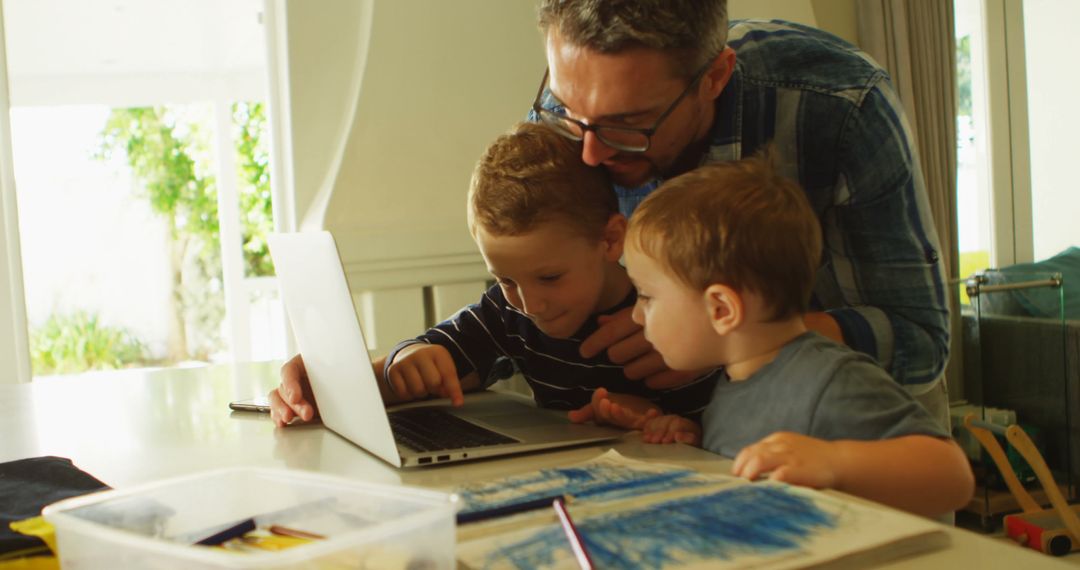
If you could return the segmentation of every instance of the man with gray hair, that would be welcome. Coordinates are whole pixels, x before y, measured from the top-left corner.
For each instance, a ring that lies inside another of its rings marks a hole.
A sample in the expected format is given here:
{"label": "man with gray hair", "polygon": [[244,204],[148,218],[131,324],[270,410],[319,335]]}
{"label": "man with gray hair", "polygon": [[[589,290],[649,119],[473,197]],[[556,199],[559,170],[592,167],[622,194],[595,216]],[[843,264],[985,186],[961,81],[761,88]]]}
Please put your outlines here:
{"label": "man with gray hair", "polygon": [[[779,172],[800,181],[822,225],[824,245],[807,326],[874,357],[948,427],[947,397],[942,379],[949,343],[946,285],[919,161],[902,107],[885,71],[859,49],[823,31],[783,21],[728,21],[726,0],[542,0],[538,11],[548,65],[530,115],[582,144],[582,160],[591,166],[603,165],[611,176],[626,216],[662,181],[707,163],[741,159],[771,142]],[[668,370],[625,310],[607,321],[581,345],[585,357],[606,350],[612,361],[626,364],[626,374],[656,387],[679,385],[691,376]]]}

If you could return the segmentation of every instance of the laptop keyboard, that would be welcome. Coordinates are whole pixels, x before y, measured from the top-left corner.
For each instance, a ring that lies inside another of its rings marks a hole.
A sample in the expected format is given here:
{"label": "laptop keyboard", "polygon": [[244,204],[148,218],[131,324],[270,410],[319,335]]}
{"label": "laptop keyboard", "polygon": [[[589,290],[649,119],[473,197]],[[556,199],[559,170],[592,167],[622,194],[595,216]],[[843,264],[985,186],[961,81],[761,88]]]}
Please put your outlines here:
{"label": "laptop keyboard", "polygon": [[389,418],[396,441],[419,451],[432,451],[467,448],[497,445],[518,442],[517,440],[479,426],[439,409],[431,408],[414,408],[390,412]]}

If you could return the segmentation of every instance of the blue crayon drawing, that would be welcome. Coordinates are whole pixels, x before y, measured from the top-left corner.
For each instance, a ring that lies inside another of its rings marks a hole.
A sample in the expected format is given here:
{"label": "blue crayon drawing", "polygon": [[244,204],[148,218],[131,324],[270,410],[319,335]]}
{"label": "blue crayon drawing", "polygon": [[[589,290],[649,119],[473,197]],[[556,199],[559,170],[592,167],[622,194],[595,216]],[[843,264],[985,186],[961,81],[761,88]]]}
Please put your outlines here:
{"label": "blue crayon drawing", "polygon": [[[785,486],[761,485],[743,485],[700,496],[668,501],[633,510],[594,516],[576,522],[594,565],[600,568],[659,568],[712,560],[730,561],[750,557],[764,559],[797,555],[815,534],[837,529],[837,516],[820,508],[809,495],[793,492]],[[506,544],[488,553],[483,567],[539,568],[553,565],[571,555],[568,542],[558,526],[545,526],[526,538]]]}
{"label": "blue crayon drawing", "polygon": [[706,479],[687,469],[648,470],[623,464],[594,463],[587,466],[545,469],[523,476],[461,487],[456,491],[464,505],[460,512],[467,513],[560,494],[572,496],[575,501],[608,501],[639,496],[644,492],[653,493],[714,483],[715,479]]}

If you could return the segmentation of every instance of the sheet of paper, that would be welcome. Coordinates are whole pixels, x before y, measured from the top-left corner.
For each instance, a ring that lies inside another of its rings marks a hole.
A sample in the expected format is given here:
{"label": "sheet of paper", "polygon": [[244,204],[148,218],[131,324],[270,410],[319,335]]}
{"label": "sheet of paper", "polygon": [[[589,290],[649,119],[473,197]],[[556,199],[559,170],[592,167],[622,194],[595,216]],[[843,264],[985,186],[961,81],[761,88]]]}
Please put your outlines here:
{"label": "sheet of paper", "polygon": [[[730,477],[700,474],[683,468],[634,461],[611,451],[593,460],[569,467],[546,469],[520,476],[468,485],[459,490],[468,511],[562,492],[574,498],[568,508],[597,568],[789,568],[813,565],[841,559],[875,561],[942,545],[947,536],[935,522],[802,488],[772,483],[749,483]],[[502,520],[463,526],[459,530],[458,561],[471,568],[577,568],[569,544],[552,511],[537,511]]]}
{"label": "sheet of paper", "polygon": [[522,475],[491,481],[481,481],[455,489],[463,504],[461,513],[483,510],[560,493],[571,495],[575,503],[591,503],[627,499],[646,493],[653,493],[739,480],[730,476],[701,474],[688,468],[630,460],[613,450],[578,465],[540,470]]}

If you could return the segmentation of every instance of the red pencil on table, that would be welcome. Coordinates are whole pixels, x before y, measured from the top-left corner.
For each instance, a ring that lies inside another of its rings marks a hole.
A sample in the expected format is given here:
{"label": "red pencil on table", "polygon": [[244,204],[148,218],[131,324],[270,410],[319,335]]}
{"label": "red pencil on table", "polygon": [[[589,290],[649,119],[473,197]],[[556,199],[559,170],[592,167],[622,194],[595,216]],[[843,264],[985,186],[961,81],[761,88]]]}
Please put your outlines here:
{"label": "red pencil on table", "polygon": [[592,562],[585,547],[585,544],[572,521],[562,498],[558,498],[553,501],[552,505],[556,512],[559,518],[572,550],[579,565],[582,570],[593,570]]}

